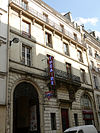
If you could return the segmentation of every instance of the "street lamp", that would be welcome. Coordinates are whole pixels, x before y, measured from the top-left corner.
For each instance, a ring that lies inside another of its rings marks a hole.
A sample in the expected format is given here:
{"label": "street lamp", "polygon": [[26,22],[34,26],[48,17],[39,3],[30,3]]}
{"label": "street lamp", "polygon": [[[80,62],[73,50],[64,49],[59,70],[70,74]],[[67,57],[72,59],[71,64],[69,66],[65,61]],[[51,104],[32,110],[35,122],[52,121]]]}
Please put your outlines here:
{"label": "street lamp", "polygon": [[12,38],[14,39],[10,41],[10,47],[13,41],[13,43],[18,43],[19,42],[19,38]]}

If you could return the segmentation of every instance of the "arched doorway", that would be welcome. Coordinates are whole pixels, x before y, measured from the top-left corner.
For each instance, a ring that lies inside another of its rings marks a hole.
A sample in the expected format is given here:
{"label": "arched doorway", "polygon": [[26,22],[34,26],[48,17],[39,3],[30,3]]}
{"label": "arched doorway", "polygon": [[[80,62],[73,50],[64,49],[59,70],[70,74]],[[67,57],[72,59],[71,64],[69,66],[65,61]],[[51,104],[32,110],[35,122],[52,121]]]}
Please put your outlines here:
{"label": "arched doorway", "polygon": [[93,110],[91,101],[88,95],[86,94],[85,94],[81,96],[81,105],[82,109],[83,119],[85,123],[85,125],[89,125],[94,124],[94,121]]}
{"label": "arched doorway", "polygon": [[36,90],[32,84],[25,82],[23,82],[17,85],[13,94],[13,133],[40,133],[40,120],[39,105],[39,101],[38,94]]}

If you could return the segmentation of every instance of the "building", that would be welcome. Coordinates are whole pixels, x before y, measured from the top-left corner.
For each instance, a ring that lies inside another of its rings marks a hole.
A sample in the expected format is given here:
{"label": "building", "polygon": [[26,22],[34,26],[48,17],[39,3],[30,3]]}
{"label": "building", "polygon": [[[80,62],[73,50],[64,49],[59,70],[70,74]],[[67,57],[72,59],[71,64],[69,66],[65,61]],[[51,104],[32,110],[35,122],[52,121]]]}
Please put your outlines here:
{"label": "building", "polygon": [[0,128],[0,132],[4,132],[3,133],[5,132],[5,127],[6,123],[5,125],[6,120],[5,122],[6,112],[6,107],[7,103],[6,105],[7,92],[6,89],[7,91],[7,83],[8,71],[7,66],[8,62],[7,55],[7,35],[8,19],[8,4],[7,0],[4,1],[2,0],[0,2],[0,126],[1,124]]}
{"label": "building", "polygon": [[[88,124],[94,124],[98,128],[98,116],[95,111],[96,105],[94,97],[94,90],[91,76],[91,72],[89,69],[89,58],[87,53],[87,49],[88,43],[84,36],[85,32],[82,26],[78,26],[75,22],[72,22],[71,13],[69,12],[63,16],[56,11],[40,0],[10,0],[8,5],[8,34],[7,38],[8,50],[7,52],[8,56],[8,64],[7,69],[9,70],[7,80],[8,81],[7,88],[7,97],[6,101],[7,103],[6,110],[7,108],[5,120],[6,118],[6,133],[26,133],[30,132],[43,133],[59,133],[63,132],[67,128],[73,126]],[[4,131],[1,132],[5,133]]]}
{"label": "building", "polygon": [[87,47],[88,52],[87,52],[88,54],[89,66],[91,78],[93,90],[94,92],[95,106],[97,107],[95,107],[98,123],[99,131],[100,129],[100,42],[96,35],[94,31],[89,33],[85,31],[85,32]]}

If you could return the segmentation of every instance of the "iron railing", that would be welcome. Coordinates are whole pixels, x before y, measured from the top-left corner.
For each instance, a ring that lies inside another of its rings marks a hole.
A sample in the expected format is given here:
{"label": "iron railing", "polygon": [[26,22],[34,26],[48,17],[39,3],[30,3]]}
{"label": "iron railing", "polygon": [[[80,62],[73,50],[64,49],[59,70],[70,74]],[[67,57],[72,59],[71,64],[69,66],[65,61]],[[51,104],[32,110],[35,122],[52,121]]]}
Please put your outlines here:
{"label": "iron railing", "polygon": [[[72,82],[70,83],[74,83],[81,84],[80,77],[72,74],[67,74],[67,72],[54,68],[54,71],[55,79],[61,80],[66,82],[67,81]],[[48,67],[47,69],[46,67],[46,77],[49,77]]]}

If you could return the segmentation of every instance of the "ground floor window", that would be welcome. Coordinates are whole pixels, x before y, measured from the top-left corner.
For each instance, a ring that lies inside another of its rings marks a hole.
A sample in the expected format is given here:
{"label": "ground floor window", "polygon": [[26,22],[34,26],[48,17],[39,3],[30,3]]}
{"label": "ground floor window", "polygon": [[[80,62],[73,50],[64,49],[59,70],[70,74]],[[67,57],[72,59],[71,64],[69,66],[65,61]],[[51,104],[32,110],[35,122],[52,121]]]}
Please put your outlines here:
{"label": "ground floor window", "polygon": [[51,128],[52,130],[56,130],[56,114],[55,113],[51,113]]}
{"label": "ground floor window", "polygon": [[92,110],[84,110],[83,113],[83,120],[85,121],[85,125],[90,125],[94,124],[93,120],[94,121],[93,113]]}

